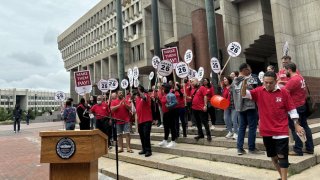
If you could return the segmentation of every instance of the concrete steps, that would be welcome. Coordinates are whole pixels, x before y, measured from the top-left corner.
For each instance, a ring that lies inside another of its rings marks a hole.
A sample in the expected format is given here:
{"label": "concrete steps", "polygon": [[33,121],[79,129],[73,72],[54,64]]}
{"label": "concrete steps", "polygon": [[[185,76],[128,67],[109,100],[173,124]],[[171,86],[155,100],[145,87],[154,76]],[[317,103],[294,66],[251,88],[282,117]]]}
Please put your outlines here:
{"label": "concrete steps", "polygon": [[[237,148],[232,148],[208,146],[199,145],[193,144],[177,143],[177,146],[174,148],[167,148],[158,146],[159,141],[152,141],[152,148],[153,152],[157,152],[181,156],[208,160],[222,162],[231,163],[253,167],[260,168],[269,169],[274,170],[274,166],[268,157],[264,154],[259,155],[247,154],[241,156],[237,155]],[[317,164],[317,155],[309,155],[307,154],[301,157],[293,156],[289,157],[290,166],[289,171],[293,173],[298,173],[304,170]],[[132,148],[141,150],[141,144],[139,139],[131,139],[131,146]]]}
{"label": "concrete steps", "polygon": [[[201,179],[241,179],[257,179],[262,180],[277,179],[279,175],[276,171],[272,170],[250,167],[234,164],[201,159],[186,157],[164,153],[160,153],[154,152],[152,156],[147,158],[136,153],[119,153],[119,161],[128,163],[142,166],[165,171],[184,175]],[[106,158],[115,159],[115,155],[114,151],[110,151],[108,155],[105,156]],[[137,172],[141,170],[136,169]],[[138,177],[133,179],[139,179]],[[167,177],[166,179],[171,177]]]}
{"label": "concrete steps", "polygon": [[[188,176],[180,174],[174,173],[169,172],[157,169],[147,167],[139,165],[128,163],[121,161],[119,163],[119,179],[122,180],[131,180],[135,179],[144,180],[156,179],[177,180],[175,179],[184,180],[197,180],[197,178],[188,177]],[[104,174],[115,179],[116,179],[116,162],[114,159],[104,158],[100,158],[99,161],[99,171]]]}

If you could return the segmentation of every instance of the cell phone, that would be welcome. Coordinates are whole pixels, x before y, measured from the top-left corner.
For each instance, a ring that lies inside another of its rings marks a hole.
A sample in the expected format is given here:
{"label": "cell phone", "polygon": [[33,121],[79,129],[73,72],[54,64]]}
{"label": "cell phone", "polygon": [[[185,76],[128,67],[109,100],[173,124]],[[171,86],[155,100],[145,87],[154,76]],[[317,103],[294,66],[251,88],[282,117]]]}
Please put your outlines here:
{"label": "cell phone", "polygon": [[303,143],[307,142],[306,141],[306,137],[305,133],[302,134],[296,133],[299,138],[302,142]]}

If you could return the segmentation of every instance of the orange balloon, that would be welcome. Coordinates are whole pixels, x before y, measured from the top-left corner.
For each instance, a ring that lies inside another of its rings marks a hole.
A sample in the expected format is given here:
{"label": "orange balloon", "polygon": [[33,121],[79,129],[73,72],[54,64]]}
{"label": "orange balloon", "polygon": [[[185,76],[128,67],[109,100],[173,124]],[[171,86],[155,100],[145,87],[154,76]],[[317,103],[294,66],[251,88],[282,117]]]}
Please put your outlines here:
{"label": "orange balloon", "polygon": [[230,104],[229,100],[219,95],[214,95],[210,100],[211,105],[216,108],[222,109],[224,110],[228,108]]}

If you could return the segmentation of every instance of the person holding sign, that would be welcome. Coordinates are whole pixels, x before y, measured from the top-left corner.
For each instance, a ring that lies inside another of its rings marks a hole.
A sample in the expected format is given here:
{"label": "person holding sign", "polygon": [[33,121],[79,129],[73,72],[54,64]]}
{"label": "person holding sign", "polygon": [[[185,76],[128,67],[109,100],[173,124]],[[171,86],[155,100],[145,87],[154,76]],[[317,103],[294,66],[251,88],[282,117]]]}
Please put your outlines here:
{"label": "person holding sign", "polygon": [[208,122],[207,105],[208,100],[207,99],[207,90],[204,86],[200,86],[200,82],[199,84],[198,79],[195,78],[193,79],[192,80],[192,84],[193,88],[191,92],[192,96],[192,107],[194,118],[195,118],[198,131],[198,135],[194,138],[197,140],[198,140],[205,137],[204,136],[202,129],[202,124],[204,125],[206,132],[208,142],[209,141],[213,140],[212,139],[210,130]]}
{"label": "person holding sign", "polygon": [[104,102],[102,102],[103,96],[101,95],[100,94],[97,98],[97,104],[93,105],[90,110],[95,116],[96,118],[96,128],[100,130],[108,136],[108,145],[110,148],[111,144],[112,130],[111,124],[111,120],[106,117],[110,115],[110,110],[108,104]]}
{"label": "person holding sign", "polygon": [[130,122],[129,111],[131,108],[131,107],[124,97],[124,95],[122,91],[120,89],[117,94],[117,99],[114,99],[111,103],[110,107],[113,117],[120,120],[123,120],[124,122],[117,121],[116,124],[116,125],[118,140],[120,148],[119,153],[123,152],[123,136],[125,136],[126,140],[127,152],[132,153],[134,153],[133,152],[130,147],[130,139],[131,141],[130,132]]}
{"label": "person holding sign", "polygon": [[145,155],[145,157],[148,157],[152,155],[151,144],[150,136],[152,123],[151,101],[151,99],[149,95],[145,91],[144,87],[140,84],[138,87],[138,93],[135,99],[136,105],[136,109],[138,124],[138,129],[141,142],[142,146],[142,151],[139,152],[139,155]]}
{"label": "person holding sign", "polygon": [[241,97],[251,99],[257,103],[259,110],[260,119],[259,124],[259,133],[263,138],[263,142],[267,152],[267,156],[270,157],[275,167],[278,171],[280,175],[282,180],[286,180],[287,178],[288,166],[289,168],[288,152],[289,148],[288,115],[289,114],[293,122],[295,129],[296,133],[302,135],[305,133],[302,127],[298,123],[299,116],[292,100],[288,92],[287,91],[276,86],[276,74],[273,72],[266,72],[263,79],[264,85],[260,87],[250,90],[247,89],[247,84],[248,78],[244,79],[241,89]]}

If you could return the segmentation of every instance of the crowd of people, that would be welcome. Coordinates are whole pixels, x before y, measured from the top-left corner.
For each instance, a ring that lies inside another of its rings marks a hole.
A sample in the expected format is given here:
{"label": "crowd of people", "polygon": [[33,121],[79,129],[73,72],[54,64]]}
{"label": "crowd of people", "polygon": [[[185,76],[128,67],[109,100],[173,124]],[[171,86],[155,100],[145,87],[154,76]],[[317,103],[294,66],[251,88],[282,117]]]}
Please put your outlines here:
{"label": "crowd of people", "polygon": [[[258,125],[260,134],[263,138],[267,156],[271,158],[282,179],[286,179],[289,164],[288,155],[302,156],[304,153],[313,154],[314,148],[312,134],[307,122],[306,111],[306,84],[295,64],[291,62],[291,56],[283,56],[282,61],[282,67],[277,74],[273,66],[268,66],[262,78],[252,73],[250,65],[246,63],[241,64],[238,71],[234,71],[228,76],[221,76],[220,87],[218,88],[224,98],[230,102],[229,108],[224,109],[224,120],[227,132],[225,138],[235,140],[237,144],[237,154],[242,155],[247,153],[243,146],[247,127],[248,127],[248,153],[253,154],[265,154],[256,147],[256,135]],[[130,134],[132,130],[132,124],[136,121],[141,141],[142,149],[139,154],[148,157],[152,155],[150,136],[152,124],[164,129],[164,139],[157,145],[168,148],[172,148],[178,145],[176,141],[180,136],[181,129],[183,138],[187,137],[187,129],[196,127],[199,133],[193,138],[198,140],[206,137],[206,141],[212,141],[211,130],[215,130],[215,107],[211,106],[210,99],[215,93],[215,88],[207,77],[200,81],[194,78],[181,83],[170,81],[166,83],[157,83],[151,90],[147,90],[141,85],[134,91],[125,93],[121,90],[112,93],[109,100],[107,95],[91,96],[89,100],[82,98],[78,106],[73,108],[70,98],[66,103],[64,115],[66,129],[71,130],[75,129],[76,115],[80,120],[80,130],[86,130],[97,128],[109,136],[108,146],[112,147],[112,139],[117,138],[119,145],[119,153],[124,152],[123,139],[126,138],[126,149],[128,153],[133,153],[130,144]],[[291,130],[293,139],[295,142],[293,151],[289,153],[289,127]],[[116,132],[113,131],[112,123],[116,123]],[[203,132],[202,126],[204,126],[205,136]],[[171,133],[171,141],[168,140]],[[305,149],[302,148],[305,142]]]}

